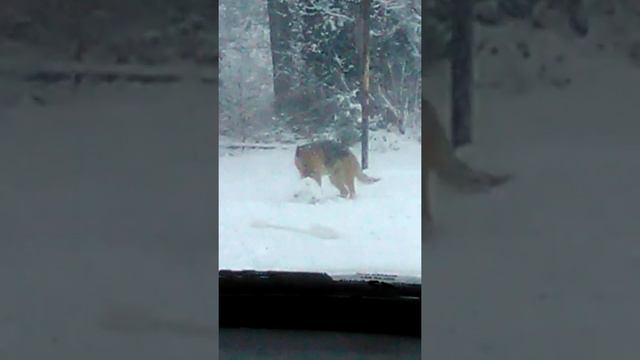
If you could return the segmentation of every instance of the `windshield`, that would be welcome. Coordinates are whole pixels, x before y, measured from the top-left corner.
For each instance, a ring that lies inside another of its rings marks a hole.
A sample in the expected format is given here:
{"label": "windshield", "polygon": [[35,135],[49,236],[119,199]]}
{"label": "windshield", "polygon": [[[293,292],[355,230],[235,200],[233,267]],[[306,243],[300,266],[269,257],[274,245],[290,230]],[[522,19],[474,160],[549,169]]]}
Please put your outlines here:
{"label": "windshield", "polygon": [[421,9],[419,0],[371,1],[366,9],[361,1],[266,1],[244,2],[221,0],[219,9],[220,83],[219,173],[219,268],[234,270],[252,269],[257,270],[316,271],[337,275],[364,273],[389,281],[388,275],[418,277],[421,273]]}

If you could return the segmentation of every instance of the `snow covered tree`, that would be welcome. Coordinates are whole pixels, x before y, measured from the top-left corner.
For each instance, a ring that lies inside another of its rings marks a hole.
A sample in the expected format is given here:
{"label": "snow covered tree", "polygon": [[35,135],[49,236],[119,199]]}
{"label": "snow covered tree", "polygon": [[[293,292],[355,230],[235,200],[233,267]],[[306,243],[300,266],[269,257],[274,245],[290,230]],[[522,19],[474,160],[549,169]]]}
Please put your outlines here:
{"label": "snow covered tree", "polygon": [[267,130],[274,125],[271,120],[272,116],[272,103],[273,97],[271,71],[271,53],[269,43],[269,28],[266,2],[253,2],[247,3],[228,0],[222,0],[220,4],[219,12],[220,44],[220,90],[219,94],[220,108],[220,134],[245,139]]}
{"label": "snow covered tree", "polygon": [[[290,92],[296,95],[286,98],[298,104],[290,107],[288,117],[293,128],[303,127],[310,133],[332,133],[348,142],[357,137],[358,129],[356,119],[361,118],[358,97],[361,70],[356,47],[357,15],[360,10],[360,0],[284,1],[271,0],[283,5],[287,3],[290,16],[289,50],[293,52],[293,60],[287,64],[290,76],[297,83]],[[371,21],[371,88],[372,118],[371,127],[384,128],[394,124],[404,131],[403,120],[419,108],[421,47],[420,43],[421,25],[420,2],[408,0],[372,0]],[[273,63],[276,69],[280,65]]]}

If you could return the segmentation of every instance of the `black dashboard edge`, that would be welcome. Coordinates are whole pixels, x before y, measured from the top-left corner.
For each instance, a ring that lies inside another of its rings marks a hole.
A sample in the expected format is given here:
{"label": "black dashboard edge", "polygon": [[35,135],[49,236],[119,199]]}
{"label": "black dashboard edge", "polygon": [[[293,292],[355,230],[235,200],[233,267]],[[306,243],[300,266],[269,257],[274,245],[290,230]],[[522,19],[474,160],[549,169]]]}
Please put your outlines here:
{"label": "black dashboard edge", "polygon": [[421,284],[413,283],[373,280],[366,276],[343,277],[336,279],[324,273],[269,271],[241,271],[219,270],[219,327],[224,328],[246,328],[308,330],[372,333],[405,336],[420,337],[421,323]]}

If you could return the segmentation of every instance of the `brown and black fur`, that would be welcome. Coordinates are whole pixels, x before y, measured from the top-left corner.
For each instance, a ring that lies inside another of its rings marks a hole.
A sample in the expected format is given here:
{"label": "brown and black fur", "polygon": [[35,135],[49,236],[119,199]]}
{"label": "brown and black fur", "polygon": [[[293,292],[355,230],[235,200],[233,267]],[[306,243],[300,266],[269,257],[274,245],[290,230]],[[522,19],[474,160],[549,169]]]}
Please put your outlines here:
{"label": "brown and black fur", "polygon": [[328,175],[332,184],[339,190],[341,197],[353,199],[356,195],[354,181],[356,178],[360,181],[366,184],[377,182],[379,178],[371,177],[363,173],[362,169],[355,155],[350,151],[348,147],[335,141],[327,140],[313,142],[296,147],[295,164],[302,178],[308,177],[313,179],[321,186],[323,175]]}

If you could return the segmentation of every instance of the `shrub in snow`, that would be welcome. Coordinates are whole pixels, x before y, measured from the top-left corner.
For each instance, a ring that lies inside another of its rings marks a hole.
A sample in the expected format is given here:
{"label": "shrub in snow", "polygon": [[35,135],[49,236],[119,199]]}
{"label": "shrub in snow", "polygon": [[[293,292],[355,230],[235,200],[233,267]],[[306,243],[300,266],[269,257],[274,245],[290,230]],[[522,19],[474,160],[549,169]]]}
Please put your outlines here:
{"label": "shrub in snow", "polygon": [[380,132],[371,132],[369,140],[369,147],[371,151],[381,152],[385,152],[389,150],[400,150],[398,135],[394,133],[383,131]]}

